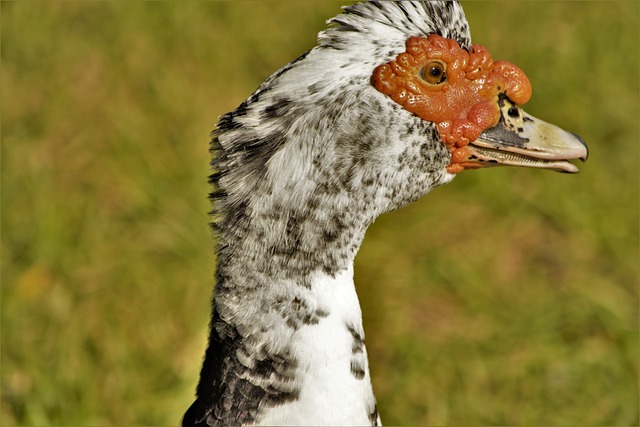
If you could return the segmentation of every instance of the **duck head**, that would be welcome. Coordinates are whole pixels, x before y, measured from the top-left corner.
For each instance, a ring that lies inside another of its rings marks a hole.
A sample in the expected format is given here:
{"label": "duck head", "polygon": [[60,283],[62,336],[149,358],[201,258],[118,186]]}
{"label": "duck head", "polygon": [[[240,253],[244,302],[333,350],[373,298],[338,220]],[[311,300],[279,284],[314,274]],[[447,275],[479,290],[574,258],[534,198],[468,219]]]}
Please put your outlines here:
{"label": "duck head", "polygon": [[[534,167],[574,173],[579,170],[570,160],[587,158],[587,147],[578,136],[526,114],[520,106],[530,100],[532,86],[522,70],[507,61],[494,61],[487,48],[471,44],[469,29],[462,7],[454,1],[394,2],[372,1],[345,7],[318,36],[318,45],[265,80],[259,88],[234,111],[222,116],[213,135],[214,210],[226,219],[223,229],[242,228],[261,215],[280,224],[265,226],[265,235],[281,243],[285,218],[314,219],[330,244],[344,245],[338,237],[357,225],[359,230],[349,244],[352,256],[366,227],[381,214],[411,203],[439,185],[449,183],[460,171],[502,165]],[[312,248],[317,234],[306,233],[299,246]]]}

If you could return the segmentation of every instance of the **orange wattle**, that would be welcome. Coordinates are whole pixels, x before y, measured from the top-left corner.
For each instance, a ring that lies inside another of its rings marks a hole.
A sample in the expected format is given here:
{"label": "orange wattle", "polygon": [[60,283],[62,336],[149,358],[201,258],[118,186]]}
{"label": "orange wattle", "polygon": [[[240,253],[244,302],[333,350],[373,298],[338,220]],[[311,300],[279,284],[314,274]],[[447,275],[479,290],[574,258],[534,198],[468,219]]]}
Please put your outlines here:
{"label": "orange wattle", "polygon": [[[389,96],[407,110],[425,120],[436,123],[441,138],[452,152],[452,160],[448,170],[454,174],[467,166],[452,167],[456,162],[456,150],[475,140],[483,131],[496,125],[500,117],[498,94],[503,93],[513,102],[519,105],[527,102],[531,95],[531,84],[522,70],[509,62],[503,61],[494,62],[488,50],[480,45],[472,45],[469,51],[460,47],[456,41],[432,34],[427,37],[410,37],[406,43],[406,51],[401,53],[393,60],[377,67],[373,74],[373,82],[377,90]],[[434,60],[444,64],[446,78],[439,84],[428,83],[421,75],[423,67]]]}

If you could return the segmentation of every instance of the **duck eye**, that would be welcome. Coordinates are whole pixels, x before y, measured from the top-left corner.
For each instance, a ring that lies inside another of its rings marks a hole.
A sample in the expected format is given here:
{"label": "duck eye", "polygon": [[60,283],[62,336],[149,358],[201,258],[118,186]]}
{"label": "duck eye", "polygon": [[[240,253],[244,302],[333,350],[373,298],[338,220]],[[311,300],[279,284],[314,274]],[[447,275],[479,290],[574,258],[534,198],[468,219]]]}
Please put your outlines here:
{"label": "duck eye", "polygon": [[438,61],[430,61],[421,71],[421,76],[423,80],[429,84],[436,85],[443,83],[446,79],[445,66],[442,62]]}

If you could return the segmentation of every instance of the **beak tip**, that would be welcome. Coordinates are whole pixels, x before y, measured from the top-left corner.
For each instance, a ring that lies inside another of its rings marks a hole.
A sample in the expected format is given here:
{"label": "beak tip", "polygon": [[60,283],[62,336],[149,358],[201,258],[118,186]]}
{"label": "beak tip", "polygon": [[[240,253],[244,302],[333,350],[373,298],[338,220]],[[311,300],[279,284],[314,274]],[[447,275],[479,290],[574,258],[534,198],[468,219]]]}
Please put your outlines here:
{"label": "beak tip", "polygon": [[585,150],[585,155],[581,157],[580,156],[580,160],[584,162],[588,159],[589,155],[589,152],[588,147],[585,141],[578,135],[572,132],[571,133],[579,142],[584,148]]}

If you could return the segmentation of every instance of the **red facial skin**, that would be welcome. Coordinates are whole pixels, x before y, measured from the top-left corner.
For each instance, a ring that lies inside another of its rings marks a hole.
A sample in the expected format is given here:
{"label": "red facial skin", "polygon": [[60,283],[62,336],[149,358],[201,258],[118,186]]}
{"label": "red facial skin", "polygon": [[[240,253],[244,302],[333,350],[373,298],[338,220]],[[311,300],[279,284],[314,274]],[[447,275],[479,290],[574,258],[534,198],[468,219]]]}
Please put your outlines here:
{"label": "red facial skin", "polygon": [[[377,67],[373,74],[373,82],[377,90],[389,96],[407,110],[425,120],[436,123],[441,138],[451,151],[452,159],[446,170],[450,173],[457,173],[466,168],[480,167],[477,163],[464,162],[468,143],[477,139],[483,131],[496,125],[500,117],[498,95],[503,92],[513,102],[518,105],[526,103],[530,98],[532,90],[529,80],[521,69],[506,61],[493,61],[490,53],[482,45],[472,45],[469,52],[461,48],[456,41],[432,34],[427,37],[410,37],[406,43],[406,51],[400,54],[393,60]],[[435,62],[444,66],[445,78],[438,82],[430,83],[422,76],[423,69]]]}

